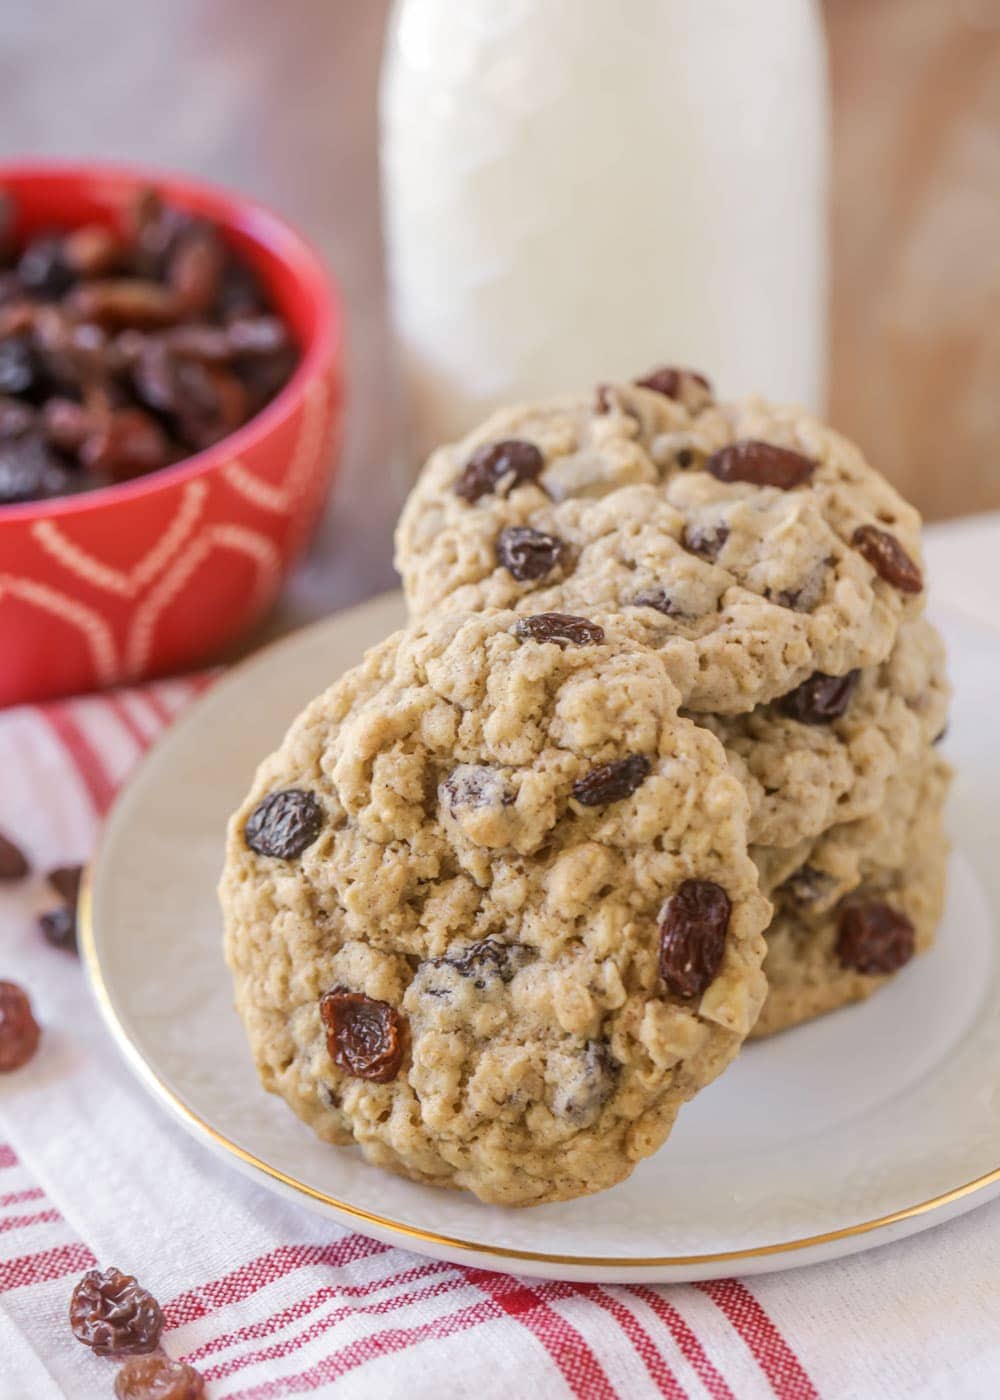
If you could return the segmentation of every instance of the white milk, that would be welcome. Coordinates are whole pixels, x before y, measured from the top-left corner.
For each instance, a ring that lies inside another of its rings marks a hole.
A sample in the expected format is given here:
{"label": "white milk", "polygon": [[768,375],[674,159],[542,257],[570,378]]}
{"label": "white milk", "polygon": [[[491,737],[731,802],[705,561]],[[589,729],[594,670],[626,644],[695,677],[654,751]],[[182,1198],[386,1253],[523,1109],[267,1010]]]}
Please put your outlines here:
{"label": "white milk", "polygon": [[817,5],[808,0],[397,0],[389,28],[381,92],[383,182],[393,319],[412,423],[406,451],[418,461],[432,445],[460,434],[499,402],[581,388],[614,376],[631,377],[664,362],[704,369],[725,396],[752,390],[821,408],[825,367],[827,103],[824,40]]}

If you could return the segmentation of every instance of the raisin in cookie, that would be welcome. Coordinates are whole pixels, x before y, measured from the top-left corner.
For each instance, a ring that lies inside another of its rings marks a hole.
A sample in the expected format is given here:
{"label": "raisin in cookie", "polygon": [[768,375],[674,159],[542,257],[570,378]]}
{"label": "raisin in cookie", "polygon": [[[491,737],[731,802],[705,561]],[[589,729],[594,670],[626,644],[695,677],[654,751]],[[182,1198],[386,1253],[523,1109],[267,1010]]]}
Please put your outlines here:
{"label": "raisin in cookie", "polygon": [[776,407],[756,398],[729,405],[716,404],[701,377],[664,370],[639,385],[603,386],[595,397],[516,407],[495,415],[460,443],[441,448],[428,462],[403,512],[397,534],[396,560],[413,614],[420,616],[446,603],[451,608],[512,607],[519,611],[621,611],[642,641],[661,649],[687,708],[714,713],[741,713],[786,694],[817,672],[836,676],[882,663],[889,654],[901,622],[922,608],[918,515],[846,440],[801,410]]}
{"label": "raisin in cookie", "polygon": [[934,625],[924,617],[902,624],[891,655],[883,664],[837,677],[815,674],[786,696],[742,716],[694,716],[725,744],[732,769],[744,784],[750,800],[750,842],[790,849],[834,826],[874,814],[884,803],[887,786],[901,771],[924,759],[928,747],[944,728],[951,691],[946,680],[944,646]]}
{"label": "raisin in cookie", "polygon": [[[948,844],[943,831],[939,807],[930,809],[912,832],[910,845],[902,865],[894,871],[870,871],[866,879],[837,904],[817,914],[809,912],[809,897],[797,905],[792,897],[782,898],[767,934],[768,954],[765,963],[769,995],[752,1035],[757,1038],[785,1029],[872,994],[921,952],[932,946],[943,905]],[[798,888],[808,897],[811,887],[805,879]]]}
{"label": "raisin in cookie", "polygon": [[257,774],[248,798],[232,819],[221,891],[236,999],[262,1079],[328,1142],[358,1143],[369,1160],[421,1181],[469,1189],[486,1201],[521,1205],[570,1198],[618,1183],[665,1140],[680,1105],[727,1066],[756,1018],[764,995],[762,930],[771,914],[746,849],[746,798],[713,734],[679,716],[661,655],[634,642],[612,618],[499,614],[437,616],[389,639],[307,708]]}

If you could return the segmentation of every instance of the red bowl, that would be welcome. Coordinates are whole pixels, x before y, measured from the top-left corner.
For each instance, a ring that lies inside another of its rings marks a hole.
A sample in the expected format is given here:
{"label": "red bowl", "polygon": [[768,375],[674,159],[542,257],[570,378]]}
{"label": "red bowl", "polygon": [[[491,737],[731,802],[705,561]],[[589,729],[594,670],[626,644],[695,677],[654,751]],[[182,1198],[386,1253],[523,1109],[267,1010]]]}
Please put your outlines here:
{"label": "red bowl", "polygon": [[277,215],[250,200],[183,177],[130,168],[33,164],[0,165],[0,187],[15,196],[25,233],[41,227],[71,227],[90,220],[118,223],[138,186],[154,185],[169,202],[208,217],[256,271],[302,347],[302,358],[291,380],[265,409],[236,432],[214,446],[146,477],[68,498],[0,507],[0,706],[89,690],[186,669],[209,661],[268,610],[320,517],[336,465],[343,414],[343,328],[339,297],[316,252]]}

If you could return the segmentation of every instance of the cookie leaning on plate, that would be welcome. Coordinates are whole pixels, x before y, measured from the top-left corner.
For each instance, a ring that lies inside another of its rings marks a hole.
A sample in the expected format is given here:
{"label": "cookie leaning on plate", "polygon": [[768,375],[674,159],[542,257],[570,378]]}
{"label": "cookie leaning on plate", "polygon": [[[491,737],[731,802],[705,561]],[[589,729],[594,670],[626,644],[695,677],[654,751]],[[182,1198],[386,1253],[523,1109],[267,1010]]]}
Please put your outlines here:
{"label": "cookie leaning on plate", "polygon": [[836,677],[886,660],[902,621],[922,609],[918,515],[850,443],[804,411],[773,406],[758,398],[718,405],[701,377],[666,370],[639,385],[604,385],[596,396],[520,406],[498,413],[468,437],[431,455],[404,510],[397,533],[396,559],[414,616],[439,608],[512,607],[519,611],[603,609],[621,613],[641,640],[662,648],[685,707],[716,714],[743,713],[791,691],[817,672]]}
{"label": "cookie leaning on plate", "polygon": [[359,1144],[369,1160],[421,1181],[467,1188],[486,1201],[521,1205],[570,1198],[615,1184],[665,1141],[680,1105],[728,1065],[757,1016],[764,995],[762,931],[770,912],[746,849],[746,797],[714,735],[679,716],[662,656],[634,641],[615,618],[500,614],[438,616],[390,638],[307,708],[257,774],[248,798],[232,819],[221,891],[237,1002],[261,1076],[323,1139]]}

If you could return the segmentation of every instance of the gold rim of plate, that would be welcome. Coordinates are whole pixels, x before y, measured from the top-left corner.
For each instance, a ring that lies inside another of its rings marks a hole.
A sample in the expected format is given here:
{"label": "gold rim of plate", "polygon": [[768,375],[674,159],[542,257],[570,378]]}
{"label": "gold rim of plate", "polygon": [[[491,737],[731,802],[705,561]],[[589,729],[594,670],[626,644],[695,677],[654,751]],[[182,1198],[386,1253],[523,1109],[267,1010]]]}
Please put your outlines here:
{"label": "gold rim of plate", "polygon": [[[105,1024],[129,1065],[152,1092],[200,1135],[234,1158],[311,1201],[328,1206],[362,1225],[367,1224],[409,1239],[504,1260],[611,1269],[701,1266],[714,1263],[721,1264],[787,1254],[867,1234],[940,1209],[1000,1181],[1000,1166],[972,1180],[926,1200],[874,1218],[826,1232],[787,1241],[741,1249],[684,1255],[622,1256],[571,1255],[512,1248],[422,1229],[358,1207],[298,1180],[251,1153],[211,1126],[166,1084],[133,1041],[120,1020],[105,981],[96,942],[91,892],[92,872],[99,858],[100,844],[93,860],[85,871],[80,894],[78,915],[80,951]],[[224,679],[227,685],[266,655],[296,640],[298,632],[266,644],[233,668]],[[203,698],[196,699],[182,718],[186,719],[212,696],[212,690]],[[358,606],[362,607],[384,602],[392,595],[386,592]],[[964,611],[950,606],[949,610],[969,621]],[[328,618],[312,625],[314,629],[330,624]]]}

